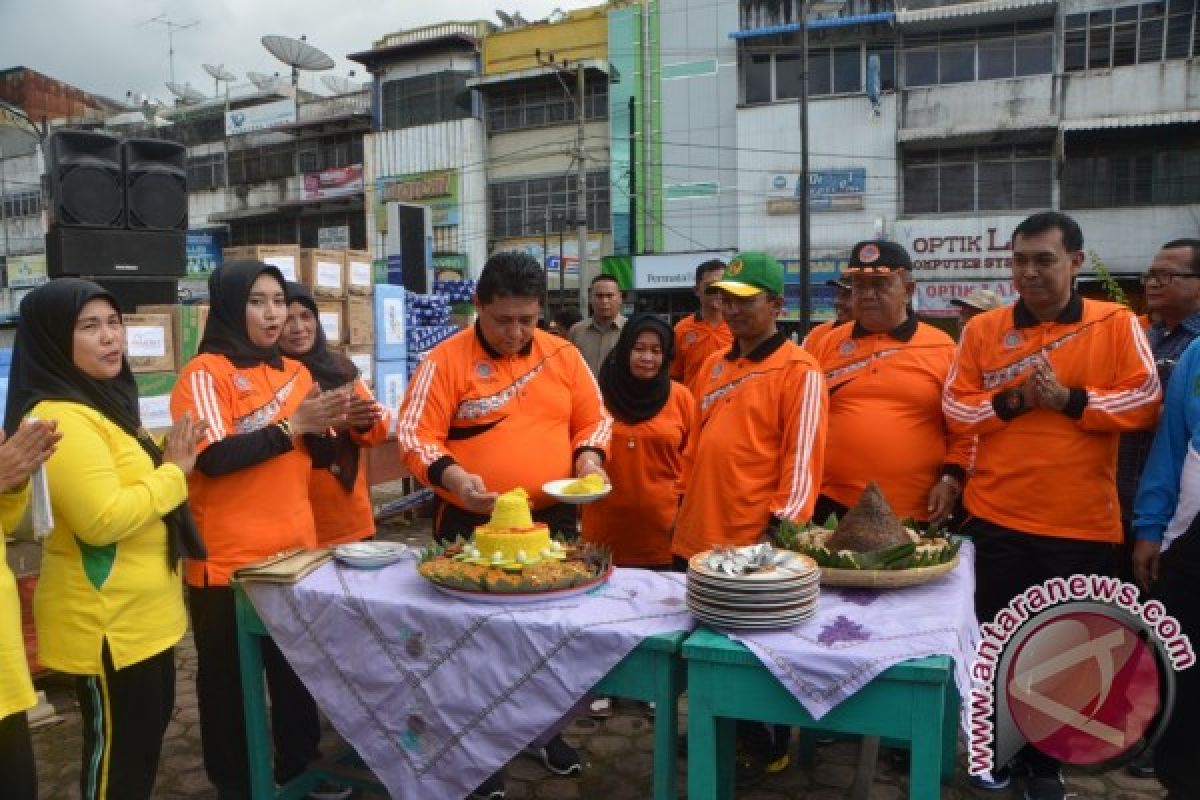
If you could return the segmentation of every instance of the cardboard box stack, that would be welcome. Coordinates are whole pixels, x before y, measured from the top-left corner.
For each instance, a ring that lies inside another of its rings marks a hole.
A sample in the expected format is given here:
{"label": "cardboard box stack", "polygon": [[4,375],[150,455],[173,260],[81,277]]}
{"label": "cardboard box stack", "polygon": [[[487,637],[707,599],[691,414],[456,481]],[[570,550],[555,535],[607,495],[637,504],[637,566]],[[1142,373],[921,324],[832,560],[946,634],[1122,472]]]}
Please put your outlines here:
{"label": "cardboard box stack", "polygon": [[153,434],[164,434],[171,426],[172,422],[170,412],[170,395],[177,381],[177,374],[173,372],[158,372],[156,373],[143,373],[135,375],[139,397],[139,409],[143,426]]}
{"label": "cardboard box stack", "polygon": [[171,316],[166,314],[144,313],[124,315],[127,356],[132,370],[135,374],[148,373],[174,372],[176,368],[175,350],[173,333],[174,324]]}
{"label": "cardboard box stack", "polygon": [[374,340],[374,321],[373,304],[370,297],[356,296],[348,296],[344,302],[345,310],[343,317],[347,334],[346,341],[352,347],[370,346]]}
{"label": "cardboard box stack", "polygon": [[344,250],[345,269],[344,282],[347,294],[369,296],[374,293],[374,279],[372,261],[369,252],[360,250]]}
{"label": "cardboard box stack", "polygon": [[209,307],[205,305],[142,305],[137,308],[137,313],[125,315],[127,354],[137,382],[139,394],[139,407],[144,427],[155,435],[165,433],[171,426],[169,406],[170,394],[177,380],[178,371],[196,354],[207,320]]}
{"label": "cardboard box stack", "polygon": [[299,252],[298,266],[299,282],[310,289],[316,298],[340,299],[346,295],[345,276],[345,251],[335,250],[326,250],[303,248]]}
{"label": "cardboard box stack", "polygon": [[345,337],[345,326],[343,314],[344,310],[342,301],[323,300],[317,299],[318,319],[325,332],[328,345],[337,349],[344,341]]}
{"label": "cardboard box stack", "polygon": [[225,248],[223,252],[225,261],[244,260],[256,260],[278,267],[286,280],[299,282],[300,278],[299,268],[300,248],[295,245],[255,245]]}
{"label": "cardboard box stack", "polygon": [[406,298],[407,293],[403,286],[380,284],[375,287],[374,300],[374,388],[377,399],[393,412],[393,433],[396,412],[402,402],[407,384],[407,332],[408,324]]}

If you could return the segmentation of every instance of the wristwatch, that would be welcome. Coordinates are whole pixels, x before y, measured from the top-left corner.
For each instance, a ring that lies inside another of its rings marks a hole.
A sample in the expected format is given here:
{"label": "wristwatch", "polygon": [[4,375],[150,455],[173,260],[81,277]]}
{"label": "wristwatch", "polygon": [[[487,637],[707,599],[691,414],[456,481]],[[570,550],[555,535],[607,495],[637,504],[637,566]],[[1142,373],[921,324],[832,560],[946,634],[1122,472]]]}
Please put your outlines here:
{"label": "wristwatch", "polygon": [[1002,399],[1006,409],[1014,413],[1024,410],[1025,406],[1025,401],[1024,394],[1020,388],[1011,388],[1004,391]]}
{"label": "wristwatch", "polygon": [[288,418],[283,418],[274,424],[290,439],[294,436],[290,421]]}

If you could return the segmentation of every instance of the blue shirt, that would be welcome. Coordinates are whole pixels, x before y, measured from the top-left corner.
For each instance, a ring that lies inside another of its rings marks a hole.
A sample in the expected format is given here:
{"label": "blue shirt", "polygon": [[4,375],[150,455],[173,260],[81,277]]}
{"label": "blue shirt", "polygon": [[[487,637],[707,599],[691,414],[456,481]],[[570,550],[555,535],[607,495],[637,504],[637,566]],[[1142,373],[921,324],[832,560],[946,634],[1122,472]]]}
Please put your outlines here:
{"label": "blue shirt", "polygon": [[[1122,433],[1119,447],[1117,467],[1117,485],[1123,520],[1128,521],[1132,519],[1134,502],[1139,482],[1153,441],[1154,430]],[[1154,356],[1159,379],[1165,394],[1173,370],[1183,353],[1195,338],[1200,337],[1200,311],[1195,311],[1169,331],[1161,321],[1151,325],[1146,332]]]}
{"label": "blue shirt", "polygon": [[1134,528],[1138,540],[1160,541],[1175,512],[1179,499],[1180,478],[1189,447],[1200,451],[1200,340],[1192,342],[1175,365],[1167,388],[1163,411],[1138,488],[1134,505]]}

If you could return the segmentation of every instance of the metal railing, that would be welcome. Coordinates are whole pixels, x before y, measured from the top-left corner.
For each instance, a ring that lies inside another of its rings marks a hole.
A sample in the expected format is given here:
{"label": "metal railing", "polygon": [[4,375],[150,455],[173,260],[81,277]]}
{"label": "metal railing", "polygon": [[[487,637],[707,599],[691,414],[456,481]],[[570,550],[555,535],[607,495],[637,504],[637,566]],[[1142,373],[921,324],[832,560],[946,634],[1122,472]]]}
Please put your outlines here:
{"label": "metal railing", "polygon": [[298,104],[297,113],[297,122],[309,122],[355,114],[369,114],[371,110],[370,91],[364,90],[359,92],[316,99],[302,102]]}

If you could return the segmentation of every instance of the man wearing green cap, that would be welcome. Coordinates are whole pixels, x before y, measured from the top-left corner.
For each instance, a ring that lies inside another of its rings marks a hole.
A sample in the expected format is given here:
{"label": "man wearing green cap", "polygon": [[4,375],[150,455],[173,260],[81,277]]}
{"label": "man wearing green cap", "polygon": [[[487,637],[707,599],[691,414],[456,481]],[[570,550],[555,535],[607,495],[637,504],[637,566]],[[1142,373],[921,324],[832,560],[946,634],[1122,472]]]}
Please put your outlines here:
{"label": "man wearing green cap", "polygon": [[738,546],[756,543],[785,520],[808,521],[819,490],[823,460],[827,399],[817,361],[777,329],[776,320],[783,307],[783,268],[773,257],[761,252],[745,252],[732,259],[723,277],[708,289],[721,293],[723,315],[735,340],[731,350],[712,354],[702,367],[697,382],[702,427],[690,454],[690,473],[673,540],[673,553],[684,559],[715,546]]}
{"label": "man wearing green cap", "polygon": [[[723,316],[735,340],[729,351],[713,353],[703,364],[696,379],[696,396],[701,412],[700,433],[693,439],[688,452],[685,493],[676,524],[672,547],[678,564],[699,552],[718,546],[744,546],[771,539],[782,521],[804,522],[810,519],[821,481],[828,399],[816,360],[777,329],[776,320],[783,307],[783,267],[766,253],[745,252],[732,259],[723,276],[708,289],[720,293]],[[771,734],[761,725],[739,724],[737,730],[744,746],[737,767],[738,783],[747,784],[786,765],[786,726]]]}

